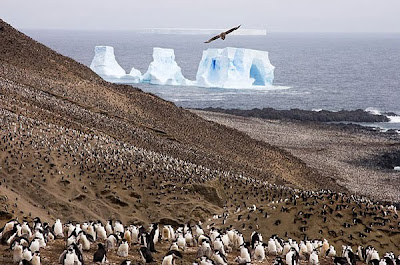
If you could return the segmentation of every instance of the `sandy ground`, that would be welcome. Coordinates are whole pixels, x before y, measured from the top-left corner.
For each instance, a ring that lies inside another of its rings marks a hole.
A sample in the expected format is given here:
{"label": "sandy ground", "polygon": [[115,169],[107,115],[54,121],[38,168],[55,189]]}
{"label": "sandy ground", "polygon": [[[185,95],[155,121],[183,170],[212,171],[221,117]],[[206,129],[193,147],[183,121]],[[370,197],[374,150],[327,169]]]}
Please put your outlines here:
{"label": "sandy ground", "polygon": [[361,161],[370,159],[379,153],[399,149],[400,142],[369,132],[357,132],[342,129],[339,127],[320,124],[265,120],[254,118],[246,118],[211,112],[193,111],[204,118],[244,132],[253,138],[284,149],[304,161],[307,165],[316,169],[327,178],[346,188],[353,193],[365,195],[381,200],[400,201],[400,172],[373,167]]}

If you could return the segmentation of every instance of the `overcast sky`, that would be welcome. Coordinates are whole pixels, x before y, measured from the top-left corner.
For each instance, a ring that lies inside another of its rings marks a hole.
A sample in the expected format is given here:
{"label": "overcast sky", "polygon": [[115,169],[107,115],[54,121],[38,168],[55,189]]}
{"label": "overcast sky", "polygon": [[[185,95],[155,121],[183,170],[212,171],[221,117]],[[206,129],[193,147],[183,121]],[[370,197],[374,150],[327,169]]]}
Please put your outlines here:
{"label": "overcast sky", "polygon": [[20,29],[54,29],[107,30],[124,30],[155,27],[212,28],[227,28],[241,23],[244,28],[265,28],[270,32],[400,32],[400,0],[106,0],[0,0],[0,17]]}

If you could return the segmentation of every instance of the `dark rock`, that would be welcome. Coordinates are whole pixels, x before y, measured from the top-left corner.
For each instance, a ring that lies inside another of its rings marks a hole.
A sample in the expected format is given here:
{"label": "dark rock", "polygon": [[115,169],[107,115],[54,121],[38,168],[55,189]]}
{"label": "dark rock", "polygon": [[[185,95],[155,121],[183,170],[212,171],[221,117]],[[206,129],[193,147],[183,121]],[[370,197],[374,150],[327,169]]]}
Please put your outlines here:
{"label": "dark rock", "polygon": [[215,112],[225,113],[234,115],[238,116],[249,117],[255,117],[264,119],[281,120],[313,121],[318,122],[349,122],[387,122],[390,120],[384,115],[376,115],[365,111],[361,109],[353,110],[343,110],[335,112],[331,111],[324,110],[320,111],[313,111],[297,109],[285,110],[278,110],[271,108],[266,108],[260,109],[256,108],[249,110],[233,109],[211,108],[205,108],[200,110]]}

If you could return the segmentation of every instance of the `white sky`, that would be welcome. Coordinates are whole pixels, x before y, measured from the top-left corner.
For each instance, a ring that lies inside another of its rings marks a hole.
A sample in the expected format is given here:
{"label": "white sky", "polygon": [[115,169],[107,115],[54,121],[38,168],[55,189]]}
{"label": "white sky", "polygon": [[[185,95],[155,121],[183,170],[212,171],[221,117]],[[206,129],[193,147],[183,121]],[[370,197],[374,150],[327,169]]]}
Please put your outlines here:
{"label": "white sky", "polygon": [[266,28],[270,32],[400,32],[400,0],[106,0],[0,0],[0,18],[20,29],[57,29],[90,30],[124,30],[153,27],[206,28],[227,28],[240,24],[245,28]]}

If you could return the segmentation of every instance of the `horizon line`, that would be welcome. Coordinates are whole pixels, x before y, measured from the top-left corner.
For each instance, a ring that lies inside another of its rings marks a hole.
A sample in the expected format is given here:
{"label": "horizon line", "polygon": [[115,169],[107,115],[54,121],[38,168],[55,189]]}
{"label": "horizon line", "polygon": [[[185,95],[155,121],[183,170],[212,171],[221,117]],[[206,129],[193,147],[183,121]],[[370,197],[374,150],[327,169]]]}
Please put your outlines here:
{"label": "horizon line", "polygon": [[[17,29],[22,31],[27,30],[50,31],[67,31],[90,32],[88,31],[97,32],[108,32],[112,31],[119,32],[131,32],[138,31],[159,29],[164,30],[172,29],[183,30],[221,30],[219,29],[212,29],[190,28],[146,28],[124,29],[83,29],[61,28],[38,28],[22,27]],[[368,34],[366,33],[375,34],[400,34],[400,31],[278,31],[272,30],[267,32],[267,34],[272,33],[302,33],[309,34],[307,33],[330,34],[339,34],[337,33],[344,34]],[[245,31],[252,30],[265,30],[267,29],[244,28]],[[148,32],[142,34],[158,34],[156,33]],[[175,33],[167,33],[172,35]],[[168,35],[165,32],[164,35]]]}

